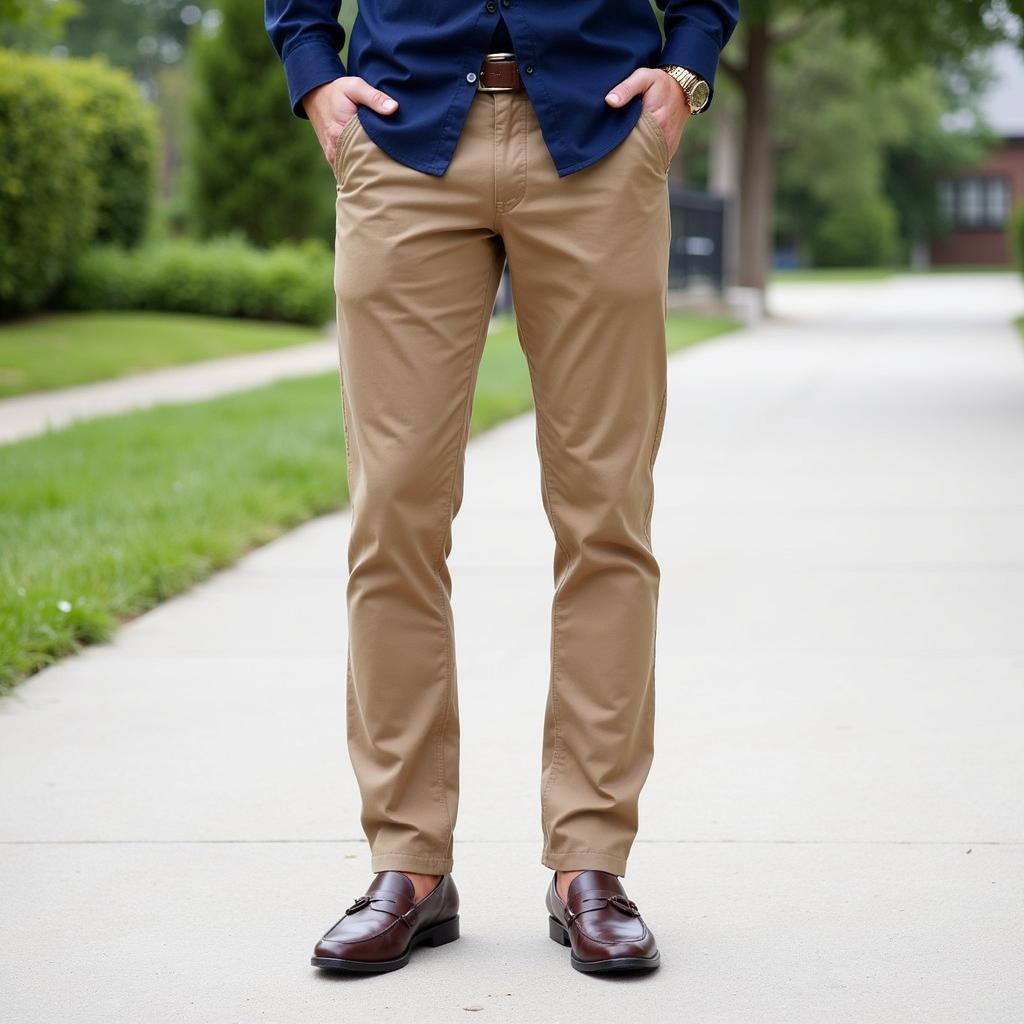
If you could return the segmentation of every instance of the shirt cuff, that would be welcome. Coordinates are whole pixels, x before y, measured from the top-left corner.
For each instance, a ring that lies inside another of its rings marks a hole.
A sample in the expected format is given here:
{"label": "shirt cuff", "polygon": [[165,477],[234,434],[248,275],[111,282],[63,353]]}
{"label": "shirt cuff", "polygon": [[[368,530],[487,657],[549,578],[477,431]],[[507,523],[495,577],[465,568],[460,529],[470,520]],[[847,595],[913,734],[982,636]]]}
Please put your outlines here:
{"label": "shirt cuff", "polygon": [[[657,64],[668,64],[681,66],[694,73],[706,81],[713,96],[714,80],[721,51],[719,42],[700,28],[692,24],[681,24],[666,41]],[[709,97],[708,107],[711,101]]]}
{"label": "shirt cuff", "polygon": [[289,96],[293,111],[298,117],[307,118],[301,100],[307,93],[318,86],[346,75],[345,67],[331,41],[324,36],[310,35],[299,40],[282,58],[288,86]]}

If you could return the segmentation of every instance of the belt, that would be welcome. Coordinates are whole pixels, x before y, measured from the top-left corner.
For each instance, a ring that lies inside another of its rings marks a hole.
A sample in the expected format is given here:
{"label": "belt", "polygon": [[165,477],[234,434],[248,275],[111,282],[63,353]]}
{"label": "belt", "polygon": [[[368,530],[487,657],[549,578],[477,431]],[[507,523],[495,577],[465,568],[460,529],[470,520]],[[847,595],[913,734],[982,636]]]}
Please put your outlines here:
{"label": "belt", "polygon": [[485,55],[477,81],[477,87],[479,91],[491,92],[508,91],[518,91],[524,88],[514,54],[508,53],[490,53]]}

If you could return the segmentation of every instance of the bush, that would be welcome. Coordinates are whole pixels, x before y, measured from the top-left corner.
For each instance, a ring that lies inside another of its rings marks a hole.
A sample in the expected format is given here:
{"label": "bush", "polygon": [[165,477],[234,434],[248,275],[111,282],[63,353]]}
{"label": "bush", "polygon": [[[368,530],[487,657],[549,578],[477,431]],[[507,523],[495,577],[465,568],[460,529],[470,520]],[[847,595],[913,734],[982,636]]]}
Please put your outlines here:
{"label": "bush", "polygon": [[98,61],[58,61],[0,50],[0,315],[30,310],[44,303],[66,276],[76,260],[95,237],[129,243],[138,240],[145,226],[151,201],[154,158],[154,134],[148,112],[129,76]]}
{"label": "bush", "polygon": [[810,241],[811,258],[814,266],[876,266],[889,264],[895,257],[898,243],[897,220],[894,210],[882,196],[865,195],[860,202],[836,207],[826,212],[814,225]]}
{"label": "bush", "polygon": [[92,247],[78,262],[58,301],[68,309],[144,309],[322,324],[334,314],[333,255],[325,244],[315,241],[282,245],[270,250],[258,250],[236,237],[202,243],[175,241],[129,251],[113,246]]}
{"label": "bush", "polygon": [[125,72],[112,70],[96,58],[88,61],[67,61],[63,71],[79,90],[78,127],[89,139],[89,160],[96,177],[98,188],[97,222],[94,241],[132,246],[142,241],[148,225],[155,188],[155,172],[158,144],[152,108],[141,100],[137,86]]}
{"label": "bush", "polygon": [[60,282],[78,255],[83,251],[95,231],[98,191],[95,175],[88,162],[89,140],[78,128],[74,114],[77,92],[63,72],[60,63],[0,50],[0,315],[37,308]]}

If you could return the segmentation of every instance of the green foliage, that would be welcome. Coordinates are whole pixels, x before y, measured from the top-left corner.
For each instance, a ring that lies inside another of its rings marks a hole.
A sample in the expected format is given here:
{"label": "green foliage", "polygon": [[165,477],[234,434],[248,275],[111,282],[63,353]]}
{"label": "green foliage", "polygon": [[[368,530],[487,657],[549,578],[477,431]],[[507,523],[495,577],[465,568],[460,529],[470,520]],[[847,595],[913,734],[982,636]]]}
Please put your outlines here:
{"label": "green foliage", "polygon": [[823,21],[796,44],[781,52],[776,66],[778,177],[776,231],[781,240],[801,247],[815,266],[876,265],[905,257],[914,243],[925,240],[940,228],[936,188],[938,179],[980,159],[987,140],[977,132],[949,132],[941,119],[955,104],[944,75],[931,66],[920,66],[901,76],[888,75],[878,45],[865,39],[851,40],[839,31],[838,19]]}
{"label": "green foliage", "polygon": [[1013,19],[1024,16],[1024,0],[830,0],[742,0],[742,24],[745,28],[767,25],[775,38],[783,40],[796,34],[805,27],[818,25],[822,19],[838,16],[840,25],[848,36],[875,41],[893,69],[901,70],[921,62],[951,57],[957,59],[1013,33]]}
{"label": "green foliage", "polygon": [[90,136],[75,123],[81,92],[65,73],[65,65],[42,58],[0,51],[0,315],[36,308],[49,296],[93,235],[97,222],[98,185],[90,158]]}
{"label": "green foliage", "polygon": [[[113,65],[126,68],[139,78],[152,79],[161,67],[178,63],[182,58],[188,31],[189,15],[197,15],[196,7],[207,10],[210,5],[202,0],[197,4],[192,0],[87,0],[77,15],[66,24],[62,41],[72,56],[86,56],[101,52]],[[187,6],[190,10],[183,19],[183,11]]]}
{"label": "green foliage", "polygon": [[282,244],[269,251],[258,250],[237,237],[200,243],[173,240],[130,252],[114,246],[94,246],[80,259],[58,301],[69,309],[147,309],[320,324],[330,319],[333,311],[333,255],[326,245],[313,239],[300,244]]}
{"label": "green foliage", "polygon": [[130,78],[98,61],[59,61],[0,50],[0,314],[31,310],[46,301],[93,238],[131,244],[139,239],[145,228],[152,200],[155,136],[149,111]]}
{"label": "green foliage", "polygon": [[259,0],[224,0],[219,5],[223,21],[217,34],[196,38],[192,48],[196,89],[191,107],[192,137],[190,148],[189,204],[194,230],[204,238],[239,231],[256,244],[267,246],[279,241],[315,237],[333,240],[335,191],[334,179],[308,122],[292,115],[282,68],[263,27]]}
{"label": "green foliage", "polygon": [[948,112],[970,106],[973,98],[970,94],[953,95],[948,75],[930,66],[923,66],[893,83],[885,92],[882,134],[884,169],[883,182],[885,194],[897,213],[902,244],[907,248],[942,234],[948,228],[938,207],[938,182],[980,162],[994,140],[983,127],[951,131],[942,121]]}
{"label": "green foliage", "polygon": [[80,4],[75,0],[0,0],[0,45],[5,46],[35,40],[52,40],[61,30],[66,20],[81,10]]}
{"label": "green foliage", "polygon": [[86,61],[68,61],[63,64],[64,72],[78,88],[80,98],[76,113],[77,130],[89,139],[89,160],[98,185],[97,225],[94,240],[129,246],[138,244],[145,234],[154,194],[157,141],[152,109],[140,99],[138,87],[126,73],[112,69],[96,58]]}
{"label": "green foliage", "polygon": [[892,207],[881,195],[865,194],[850,199],[825,213],[817,223],[809,239],[809,252],[812,265],[823,267],[857,267],[886,265],[894,260],[896,253],[896,218]]}

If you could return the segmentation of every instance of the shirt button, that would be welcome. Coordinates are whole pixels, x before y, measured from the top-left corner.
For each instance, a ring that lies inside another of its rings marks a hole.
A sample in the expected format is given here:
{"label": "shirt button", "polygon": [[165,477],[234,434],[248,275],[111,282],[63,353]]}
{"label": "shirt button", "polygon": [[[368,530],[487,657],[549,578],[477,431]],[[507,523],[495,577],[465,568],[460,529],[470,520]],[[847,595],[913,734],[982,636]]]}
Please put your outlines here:
{"label": "shirt button", "polygon": [[494,13],[497,9],[497,5],[495,0],[489,0],[486,4],[486,10],[491,13]]}
{"label": "shirt button", "polygon": [[527,74],[532,74],[534,71],[534,66],[531,64],[526,64],[525,70]]}
{"label": "shirt button", "polygon": [[502,4],[503,7],[507,8],[511,6],[511,0],[501,0]]}
{"label": "shirt button", "polygon": [[474,83],[477,79],[477,75],[473,72],[469,72],[466,76],[466,81],[470,83]]}

